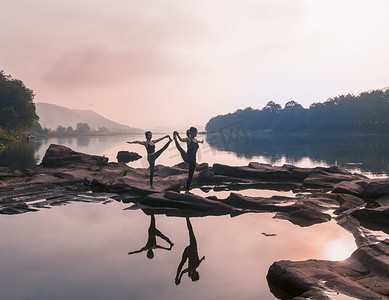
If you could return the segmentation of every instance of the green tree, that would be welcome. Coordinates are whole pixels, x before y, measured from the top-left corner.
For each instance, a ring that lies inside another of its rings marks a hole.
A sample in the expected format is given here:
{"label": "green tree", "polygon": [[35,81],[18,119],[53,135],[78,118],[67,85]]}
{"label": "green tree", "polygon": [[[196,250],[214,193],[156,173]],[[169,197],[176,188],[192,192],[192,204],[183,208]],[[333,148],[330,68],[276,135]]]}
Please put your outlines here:
{"label": "green tree", "polygon": [[14,131],[27,130],[32,128],[34,124],[34,120],[38,119],[33,101],[34,96],[33,91],[26,87],[24,83],[20,80],[15,79],[10,76],[5,74],[2,69],[0,72],[0,127],[5,129]]}
{"label": "green tree", "polygon": [[36,134],[41,134],[43,133],[43,129],[41,125],[38,120],[34,120],[33,127],[33,132]]}
{"label": "green tree", "polygon": [[91,129],[88,124],[89,123],[84,123],[80,122],[79,124],[78,122],[76,127],[78,132],[81,133],[88,133],[92,130]]}
{"label": "green tree", "polygon": [[62,133],[66,132],[66,128],[61,125],[59,125],[56,130],[57,132]]}

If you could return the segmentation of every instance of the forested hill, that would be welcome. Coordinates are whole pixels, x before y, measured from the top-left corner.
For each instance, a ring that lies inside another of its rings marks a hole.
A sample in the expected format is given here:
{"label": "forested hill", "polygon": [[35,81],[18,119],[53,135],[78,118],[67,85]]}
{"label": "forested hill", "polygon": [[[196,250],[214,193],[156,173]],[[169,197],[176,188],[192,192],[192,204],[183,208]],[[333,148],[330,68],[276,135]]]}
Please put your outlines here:
{"label": "forested hill", "polygon": [[249,107],[244,110],[240,109],[233,113],[217,116],[210,119],[206,125],[207,133],[216,132],[237,124],[249,132],[297,133],[389,133],[389,90],[375,90],[377,91],[365,92],[357,96],[351,94],[338,96],[330,99],[322,103],[312,103],[308,109],[303,107],[295,101],[288,101],[283,109],[280,105],[272,101],[268,102],[264,108],[260,109],[254,109]]}
{"label": "forested hill", "polygon": [[62,106],[39,102],[36,105],[36,111],[39,117],[39,121],[43,127],[46,127],[54,130],[58,128],[58,126],[66,127],[71,126],[75,129],[77,123],[82,122],[86,123],[93,129],[98,129],[102,127],[107,128],[110,132],[123,133],[143,133],[144,131],[140,129],[117,123],[102,116],[91,110],[85,110],[71,109]]}

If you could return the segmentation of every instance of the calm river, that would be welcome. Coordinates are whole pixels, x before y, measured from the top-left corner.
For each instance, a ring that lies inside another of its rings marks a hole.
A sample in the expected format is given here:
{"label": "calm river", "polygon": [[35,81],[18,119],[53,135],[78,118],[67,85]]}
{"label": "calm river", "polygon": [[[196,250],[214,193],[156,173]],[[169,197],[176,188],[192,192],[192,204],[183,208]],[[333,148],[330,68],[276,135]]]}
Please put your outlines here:
{"label": "calm river", "polygon": [[[0,215],[0,289],[1,299],[216,299],[275,299],[267,284],[266,274],[273,261],[318,259],[339,260],[347,258],[356,248],[352,235],[337,225],[335,221],[303,228],[284,220],[273,219],[273,214],[244,214],[233,218],[229,216],[196,218],[190,219],[197,245],[198,255],[206,257],[198,268],[200,279],[194,283],[185,273],[179,285],[175,283],[175,276],[185,247],[189,245],[189,232],[185,218],[169,217],[162,215],[155,215],[156,227],[175,244],[171,249],[155,249],[153,259],[146,258],[146,251],[129,255],[128,252],[139,250],[146,245],[151,217],[138,210],[125,210],[132,205],[109,200],[107,204],[75,203],[20,215]],[[232,165],[247,165],[251,160],[278,165],[285,163],[308,167],[338,164],[352,171],[357,171],[369,176],[385,176],[389,173],[387,137],[367,136],[333,137],[245,136],[221,138],[208,136],[205,143],[199,147],[198,162],[221,163]],[[65,145],[77,151],[109,157],[109,161],[116,161],[116,153],[121,150],[135,151],[144,156],[146,151],[143,146],[125,144],[130,140],[143,139],[143,136],[104,136],[61,139],[34,139],[29,144],[22,142],[11,145],[0,153],[0,165],[15,168],[32,167],[41,161],[48,146],[52,143]],[[171,165],[182,162],[173,144],[157,160],[158,164]],[[266,190],[246,190],[239,193],[256,196],[286,195],[293,196],[292,192],[281,192]],[[228,192],[205,192],[194,188],[193,193],[204,195],[216,195],[223,198],[228,196]],[[145,157],[128,165],[134,167],[148,167]],[[158,245],[169,248],[165,241],[157,238]],[[334,299],[352,299],[346,296],[333,294]]]}

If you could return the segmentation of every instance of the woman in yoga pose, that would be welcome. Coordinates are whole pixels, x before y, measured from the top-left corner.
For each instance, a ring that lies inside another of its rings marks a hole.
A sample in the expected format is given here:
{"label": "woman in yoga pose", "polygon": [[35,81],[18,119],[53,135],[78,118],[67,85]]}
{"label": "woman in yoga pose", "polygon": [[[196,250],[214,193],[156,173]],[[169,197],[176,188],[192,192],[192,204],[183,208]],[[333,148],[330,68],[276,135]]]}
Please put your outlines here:
{"label": "woman in yoga pose", "polygon": [[[186,133],[187,134],[187,138],[181,138],[178,132],[174,130],[173,136],[176,146],[180,153],[184,161],[189,164],[189,168],[188,177],[185,188],[187,194],[189,193],[190,185],[192,180],[196,165],[196,154],[199,147],[198,143],[203,143],[203,140],[196,140],[197,133],[197,129],[195,127],[191,127]],[[177,138],[182,142],[187,142],[187,152],[184,151],[178,142]]]}
{"label": "woman in yoga pose", "polygon": [[[189,233],[190,244],[185,248],[182,257],[181,261],[179,264],[176,275],[175,280],[176,285],[180,284],[182,277],[184,273],[188,273],[188,275],[192,281],[198,281],[200,277],[197,269],[202,261],[206,259],[204,255],[200,260],[198,252],[197,242],[194,233],[193,228],[189,219],[187,216],[186,220]],[[188,260],[188,267],[182,271],[184,265]]]}
{"label": "woman in yoga pose", "polygon": [[[167,149],[172,140],[170,136],[168,135],[165,136],[155,140],[152,140],[152,134],[150,131],[146,131],[148,132],[145,132],[146,141],[138,141],[126,142],[130,144],[136,144],[134,143],[140,144],[146,147],[147,153],[148,154],[147,159],[149,163],[150,169],[150,187],[153,188],[153,180],[155,165],[155,160],[160,156],[163,151]],[[167,138],[169,139],[167,143],[159,150],[155,152],[155,144],[164,139],[166,138]]]}
{"label": "woman in yoga pose", "polygon": [[[148,231],[148,239],[146,245],[142,248],[136,251],[132,251],[128,253],[130,255],[136,253],[140,253],[147,250],[146,255],[149,259],[151,259],[155,256],[154,255],[153,249],[158,249],[171,250],[174,244],[172,243],[170,239],[157,229],[155,223],[155,217],[153,213],[151,216],[150,225]],[[161,246],[157,244],[156,238],[157,236],[169,243],[170,247]]]}

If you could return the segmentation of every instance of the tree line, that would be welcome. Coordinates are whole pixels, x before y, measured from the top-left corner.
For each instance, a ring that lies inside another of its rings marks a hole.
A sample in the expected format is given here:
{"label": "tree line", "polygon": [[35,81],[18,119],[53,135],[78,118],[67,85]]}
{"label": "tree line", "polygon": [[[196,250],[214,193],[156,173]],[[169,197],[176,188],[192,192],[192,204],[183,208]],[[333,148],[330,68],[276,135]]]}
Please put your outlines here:
{"label": "tree line", "polygon": [[307,109],[295,101],[290,101],[286,103],[284,107],[272,101],[268,102],[262,109],[256,109],[249,107],[224,115],[219,115],[210,119],[206,125],[207,133],[216,132],[222,130],[237,122],[242,123],[245,129],[249,132],[299,133],[389,133],[389,91],[376,90],[369,92],[365,92],[356,96],[351,94],[337,96],[321,103],[319,102],[311,104]]}
{"label": "tree line", "polygon": [[32,128],[34,124],[38,119],[33,101],[35,95],[32,90],[26,87],[24,83],[20,80],[12,78],[12,76],[5,74],[2,69],[0,72],[0,138],[10,139],[14,136],[17,136],[24,133]]}

